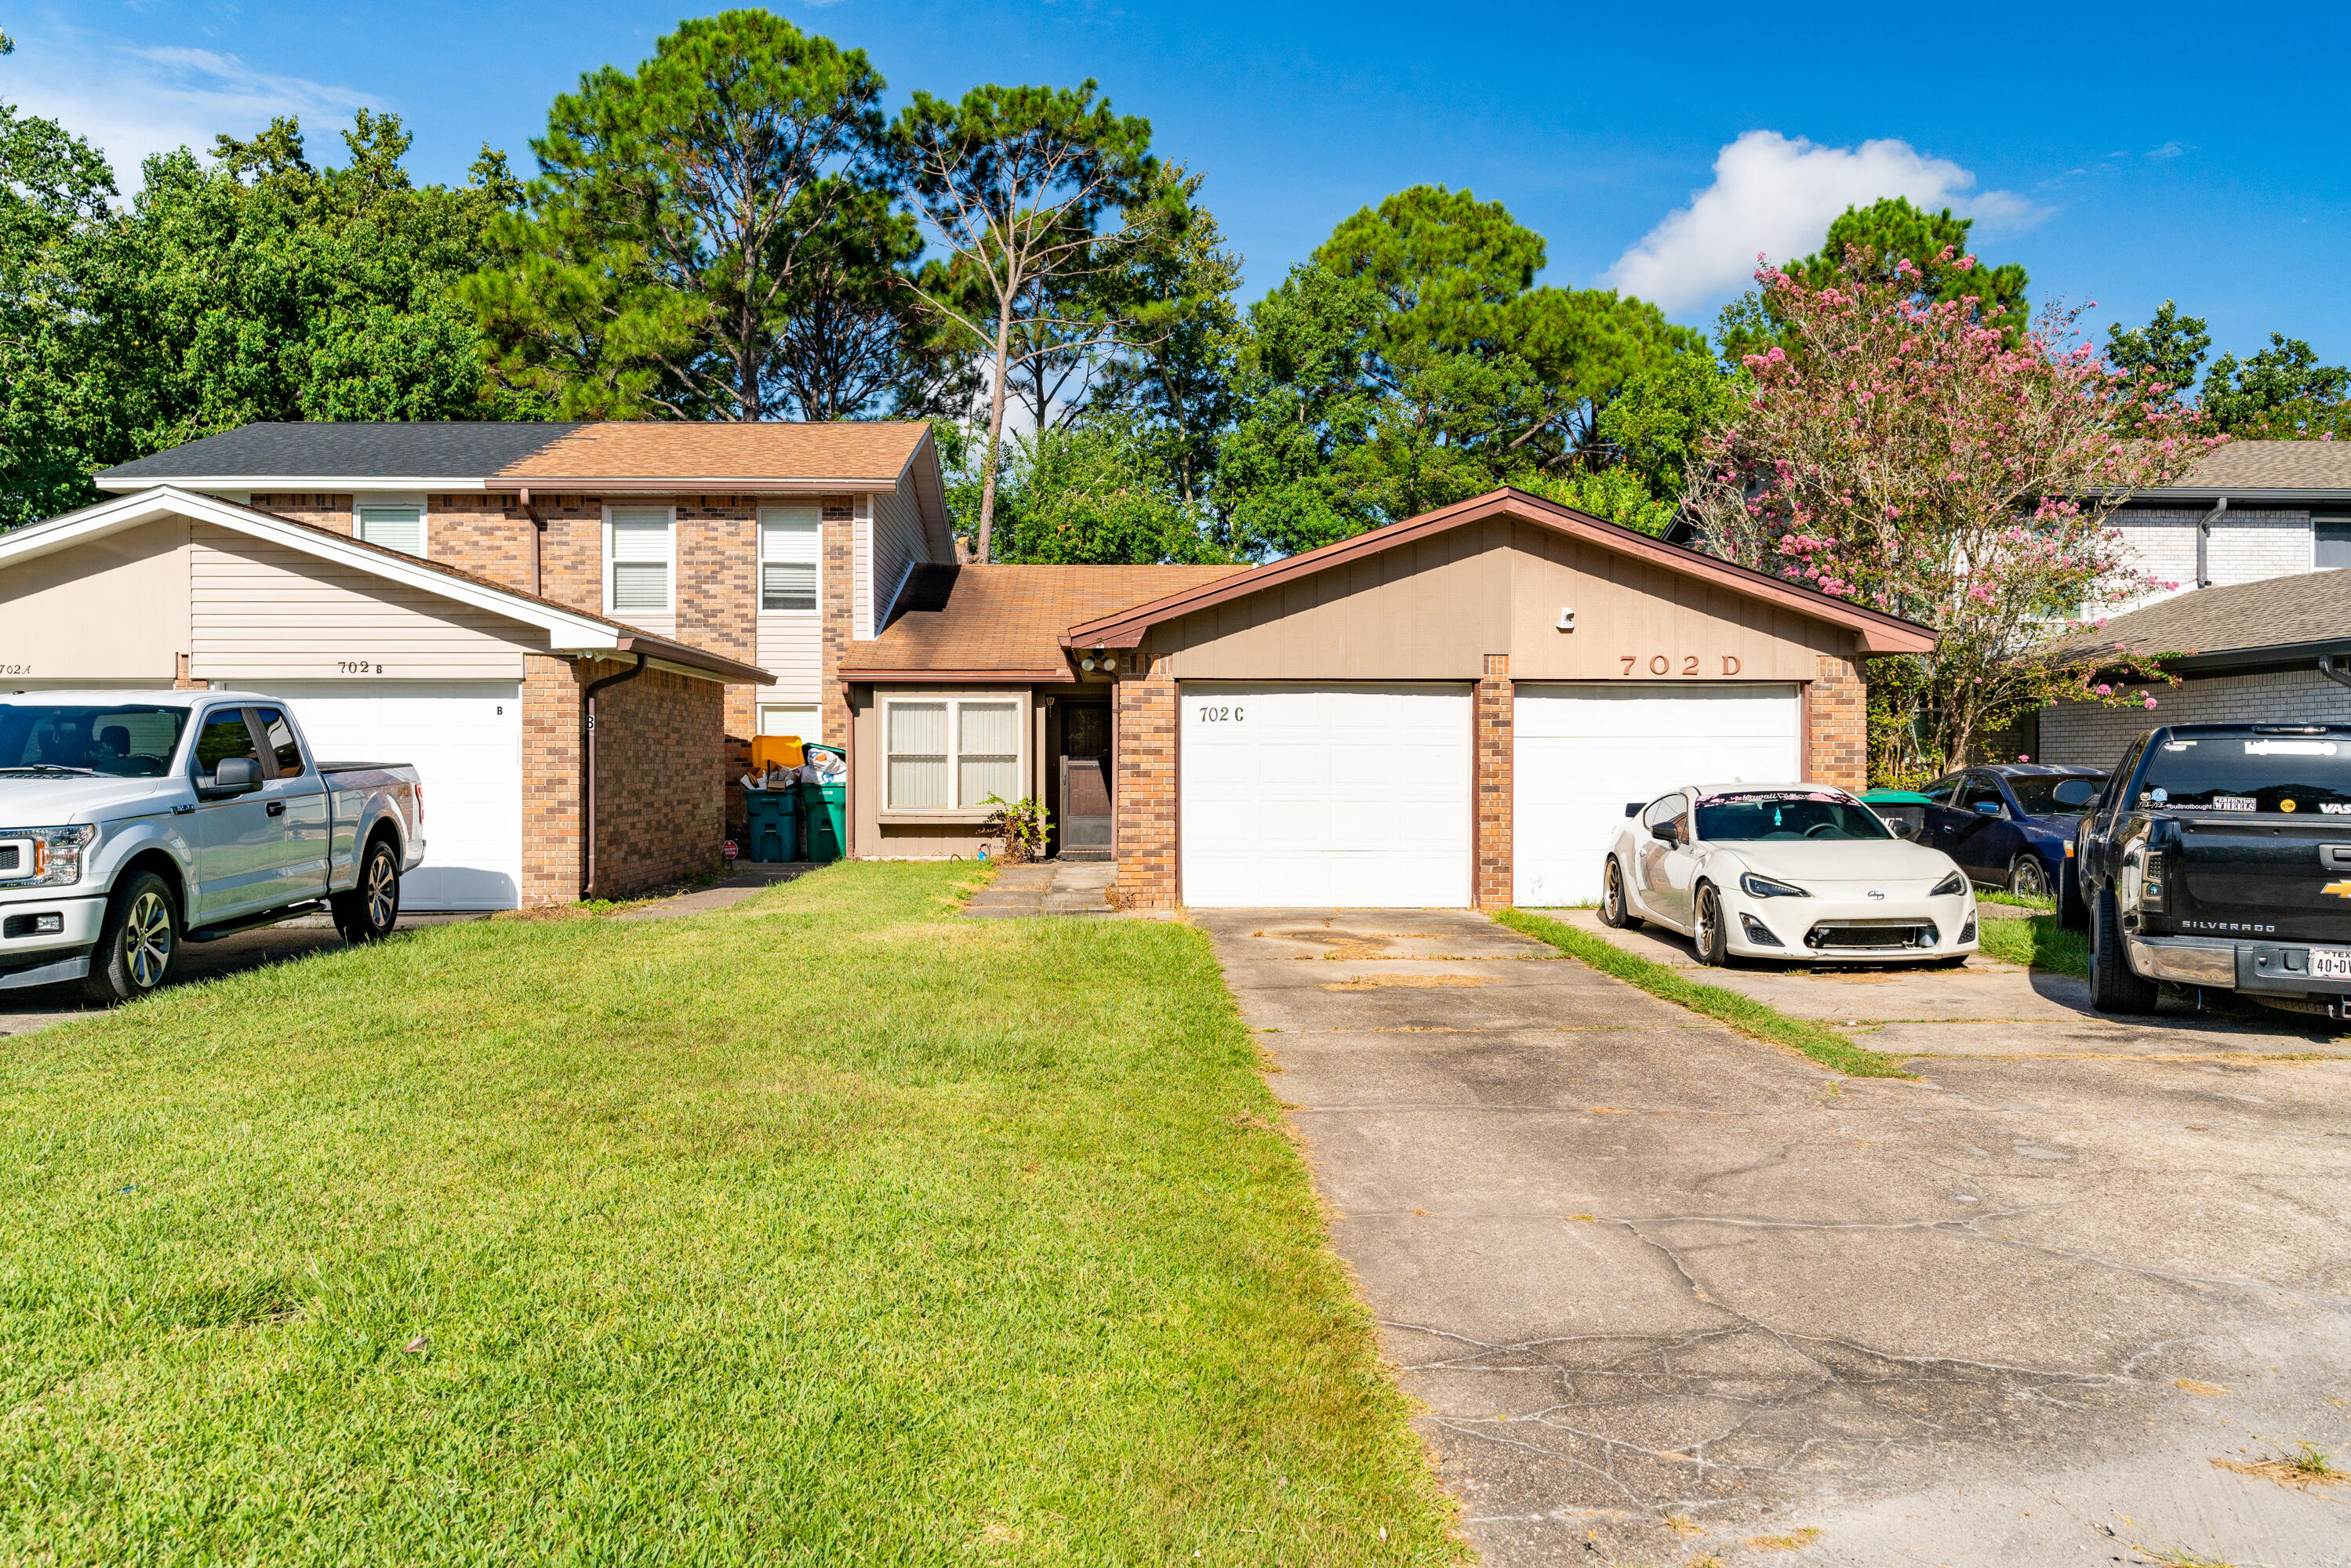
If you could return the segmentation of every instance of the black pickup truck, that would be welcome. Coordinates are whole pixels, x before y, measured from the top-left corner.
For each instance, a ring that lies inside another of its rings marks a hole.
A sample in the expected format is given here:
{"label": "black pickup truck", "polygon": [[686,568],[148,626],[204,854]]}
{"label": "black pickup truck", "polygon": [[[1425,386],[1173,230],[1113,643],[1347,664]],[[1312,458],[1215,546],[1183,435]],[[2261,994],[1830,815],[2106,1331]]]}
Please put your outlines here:
{"label": "black pickup truck", "polygon": [[2076,850],[2091,934],[2091,1004],[2100,1011],[2141,1014],[2155,1008],[2158,981],[2236,992],[2272,1007],[2351,1022],[2351,726],[2213,725],[2160,727],[2139,737],[2078,829]]}

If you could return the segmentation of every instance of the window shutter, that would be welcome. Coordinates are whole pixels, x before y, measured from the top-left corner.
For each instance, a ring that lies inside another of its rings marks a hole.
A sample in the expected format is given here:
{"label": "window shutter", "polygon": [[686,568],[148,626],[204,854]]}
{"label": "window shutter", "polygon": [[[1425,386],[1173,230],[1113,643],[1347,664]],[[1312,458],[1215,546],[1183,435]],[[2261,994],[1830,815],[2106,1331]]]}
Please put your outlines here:
{"label": "window shutter", "polygon": [[354,533],[363,542],[415,556],[423,555],[423,510],[419,506],[367,504],[356,507]]}

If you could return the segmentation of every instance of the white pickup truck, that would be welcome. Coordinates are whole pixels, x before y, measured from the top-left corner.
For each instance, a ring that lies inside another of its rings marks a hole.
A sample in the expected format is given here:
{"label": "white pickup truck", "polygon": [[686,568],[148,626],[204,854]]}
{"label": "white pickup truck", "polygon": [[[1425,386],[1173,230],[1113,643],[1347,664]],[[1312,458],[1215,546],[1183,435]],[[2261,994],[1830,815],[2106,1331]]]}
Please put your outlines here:
{"label": "white pickup truck", "polygon": [[201,942],[327,909],[347,942],[373,941],[391,934],[400,915],[399,879],[424,856],[422,782],[408,765],[318,761],[286,704],[267,696],[219,691],[119,691],[81,689],[0,695],[0,989],[79,981],[95,999],[112,1003],[145,995],[165,982],[182,942]]}

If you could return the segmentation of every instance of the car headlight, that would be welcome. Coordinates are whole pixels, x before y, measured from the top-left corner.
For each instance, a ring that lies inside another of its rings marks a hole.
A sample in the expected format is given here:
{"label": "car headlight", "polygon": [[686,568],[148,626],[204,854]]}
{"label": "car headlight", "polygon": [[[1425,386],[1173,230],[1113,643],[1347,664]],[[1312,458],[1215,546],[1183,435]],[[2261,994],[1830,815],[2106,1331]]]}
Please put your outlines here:
{"label": "car headlight", "polygon": [[1968,890],[1968,880],[1959,872],[1955,870],[1936,884],[1929,892],[1929,897],[1953,896],[1965,894]]}
{"label": "car headlight", "polygon": [[1761,898],[1782,897],[1810,897],[1807,890],[1794,884],[1749,873],[1741,873],[1739,884],[1742,891],[1751,896]]}
{"label": "car headlight", "polygon": [[13,852],[0,854],[0,885],[14,887],[68,885],[80,881],[87,853],[96,844],[100,831],[95,825],[81,825],[26,829],[0,829],[0,848]]}

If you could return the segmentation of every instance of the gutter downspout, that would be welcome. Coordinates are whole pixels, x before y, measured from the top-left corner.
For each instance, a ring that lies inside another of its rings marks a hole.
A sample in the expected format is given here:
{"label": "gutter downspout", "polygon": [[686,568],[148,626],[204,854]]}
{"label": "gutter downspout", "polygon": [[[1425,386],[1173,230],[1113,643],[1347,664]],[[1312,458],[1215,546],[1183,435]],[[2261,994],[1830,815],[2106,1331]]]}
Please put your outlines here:
{"label": "gutter downspout", "polygon": [[585,870],[581,895],[583,901],[594,894],[597,874],[597,803],[596,784],[597,764],[597,695],[602,690],[634,679],[646,670],[650,654],[641,649],[634,653],[635,663],[632,668],[592,681],[584,690],[584,813],[583,836]]}
{"label": "gutter downspout", "polygon": [[2347,687],[2351,687],[2351,670],[2336,668],[2334,653],[2326,653],[2319,655],[2317,663],[2317,670],[2325,678]]}
{"label": "gutter downspout", "polygon": [[2228,509],[2230,500],[2224,496],[2219,498],[2216,505],[2198,524],[2196,542],[2196,586],[2200,589],[2212,585],[2209,564],[2210,531],[2214,524]]}
{"label": "gutter downspout", "polygon": [[528,591],[534,597],[543,597],[542,578],[543,540],[549,525],[533,502],[528,486],[522,486],[519,492],[519,504],[534,527],[530,541]]}

